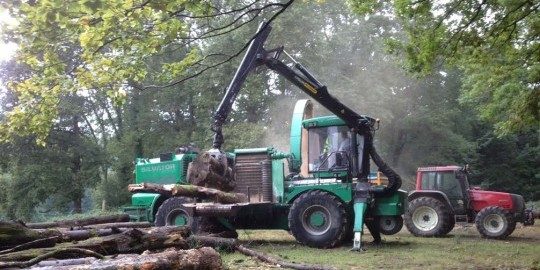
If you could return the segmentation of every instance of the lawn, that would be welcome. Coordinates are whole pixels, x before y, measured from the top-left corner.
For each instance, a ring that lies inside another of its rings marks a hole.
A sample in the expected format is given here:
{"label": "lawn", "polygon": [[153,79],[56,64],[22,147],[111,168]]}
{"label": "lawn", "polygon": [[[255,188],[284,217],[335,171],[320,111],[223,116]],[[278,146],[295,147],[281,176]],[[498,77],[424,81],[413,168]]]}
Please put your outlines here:
{"label": "lawn", "polygon": [[[488,240],[480,237],[474,226],[457,227],[445,238],[420,238],[410,235],[405,228],[398,234],[382,238],[384,242],[380,247],[367,244],[373,239],[368,233],[364,238],[366,251],[359,253],[349,251],[351,243],[338,248],[322,250],[302,246],[296,243],[293,237],[284,231],[256,230],[238,230],[240,240],[253,249],[274,255],[290,261],[330,266],[340,269],[540,269],[540,225],[537,219],[537,224],[531,227],[522,227],[519,223],[513,235],[505,240]],[[239,254],[223,253],[222,257],[225,265],[230,269],[270,269],[274,266],[265,264]]]}

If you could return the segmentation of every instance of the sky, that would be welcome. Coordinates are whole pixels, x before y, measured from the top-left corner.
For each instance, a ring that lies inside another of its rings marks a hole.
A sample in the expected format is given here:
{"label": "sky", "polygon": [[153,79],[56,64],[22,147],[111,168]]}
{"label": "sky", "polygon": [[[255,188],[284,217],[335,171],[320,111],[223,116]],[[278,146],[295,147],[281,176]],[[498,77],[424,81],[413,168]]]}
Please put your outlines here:
{"label": "sky", "polygon": [[[0,41],[0,61],[6,61],[10,59],[14,54],[17,48],[17,45],[13,43],[6,43],[2,41]],[[10,16],[9,15],[7,11],[8,10],[0,10],[0,23],[1,27],[0,32],[3,32],[6,24],[8,25],[12,25],[16,23],[15,19]]]}

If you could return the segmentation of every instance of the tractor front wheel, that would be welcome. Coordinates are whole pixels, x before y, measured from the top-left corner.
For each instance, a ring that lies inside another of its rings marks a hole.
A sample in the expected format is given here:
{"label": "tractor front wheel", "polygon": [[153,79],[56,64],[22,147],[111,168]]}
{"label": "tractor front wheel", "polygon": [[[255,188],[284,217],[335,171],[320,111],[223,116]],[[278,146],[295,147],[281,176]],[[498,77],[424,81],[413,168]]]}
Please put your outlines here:
{"label": "tractor front wheel", "polygon": [[403,218],[400,216],[380,216],[379,221],[380,233],[386,235],[392,235],[397,233],[402,229],[403,225]]}
{"label": "tractor front wheel", "polygon": [[405,218],[405,224],[408,230],[415,236],[428,237],[441,236],[447,234],[449,231],[450,224],[453,217],[450,212],[447,206],[437,199],[430,197],[420,197],[409,202],[408,208],[404,216]]}
{"label": "tractor front wheel", "polygon": [[181,197],[171,197],[163,202],[156,212],[155,221],[155,226],[186,226],[190,227],[192,231],[196,231],[198,226],[198,220],[193,217],[187,210],[183,205],[183,204],[191,202],[189,199]]}
{"label": "tractor front wheel", "polygon": [[482,237],[492,239],[503,239],[510,235],[514,230],[516,226],[516,223],[511,214],[506,210],[500,207],[496,206],[492,206],[482,209],[477,215],[475,221],[476,226],[478,230]]}
{"label": "tractor front wheel", "polygon": [[335,196],[323,191],[315,190],[300,195],[293,203],[290,209],[288,217],[289,228],[292,234],[298,242],[311,247],[322,248],[331,248],[340,244],[344,239],[350,226],[349,216],[346,205]]}

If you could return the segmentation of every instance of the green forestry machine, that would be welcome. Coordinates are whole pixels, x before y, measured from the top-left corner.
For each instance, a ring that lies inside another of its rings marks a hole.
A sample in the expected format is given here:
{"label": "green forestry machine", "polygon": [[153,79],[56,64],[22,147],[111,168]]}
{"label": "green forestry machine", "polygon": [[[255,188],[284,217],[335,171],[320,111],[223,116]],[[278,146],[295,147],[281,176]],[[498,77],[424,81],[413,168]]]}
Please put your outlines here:
{"label": "green forestry machine", "polygon": [[[328,93],[326,86],[322,85],[310,72],[286,53],[282,46],[268,51],[263,46],[271,30],[270,24],[262,24],[252,40],[215,114],[212,129],[215,133],[213,141],[213,149],[207,152],[218,159],[226,158],[234,171],[235,184],[233,192],[246,194],[249,202],[230,204],[196,201],[180,197],[171,197],[150,193],[135,193],[132,197],[132,206],[126,209],[135,220],[147,220],[160,225],[189,225],[195,231],[200,218],[213,218],[229,229],[281,229],[290,231],[298,242],[312,247],[327,248],[335,247],[345,240],[353,240],[353,250],[360,250],[364,222],[376,241],[380,241],[380,233],[388,235],[397,233],[403,225],[402,215],[405,209],[406,192],[399,190],[402,180],[378,155],[373,144],[373,136],[378,120],[355,112]],[[312,103],[308,100],[301,100],[297,102],[292,116],[289,153],[280,152],[272,148],[237,149],[230,153],[221,152],[223,142],[222,127],[249,72],[259,66],[265,66],[288,80],[335,115],[312,118]],[[188,164],[202,154],[190,148],[184,148],[175,154],[164,154],[154,159],[140,159],[136,161],[135,182],[167,184],[173,183],[188,184],[186,175]],[[375,185],[370,182],[370,160],[388,178],[387,185]],[[279,58],[283,53],[292,60],[291,66],[286,64]],[[290,173],[285,173],[286,165]]]}

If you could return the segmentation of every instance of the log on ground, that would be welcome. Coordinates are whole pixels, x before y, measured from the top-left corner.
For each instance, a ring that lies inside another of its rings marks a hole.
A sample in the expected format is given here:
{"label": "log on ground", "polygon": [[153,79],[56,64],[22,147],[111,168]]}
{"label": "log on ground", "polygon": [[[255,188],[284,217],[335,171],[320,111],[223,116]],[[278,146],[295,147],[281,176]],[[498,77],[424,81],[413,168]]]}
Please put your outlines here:
{"label": "log on ground", "polygon": [[19,245],[35,241],[41,239],[47,238],[51,238],[51,241],[41,242],[39,246],[41,247],[52,246],[56,243],[55,237],[60,237],[63,235],[56,230],[43,230],[39,231],[30,229],[24,226],[23,224],[15,222],[4,222],[0,221],[0,250],[9,249]]}
{"label": "log on ground", "polygon": [[[185,238],[190,234],[189,228],[183,227],[154,227],[146,232],[139,229],[130,229],[125,232],[108,236],[92,238],[78,242],[61,243],[53,247],[36,249],[31,249],[0,255],[0,261],[6,262],[9,261],[26,261],[47,253],[54,252],[55,250],[69,248],[78,248],[93,251],[103,255],[109,255],[131,253],[139,253],[148,250],[155,250],[164,249],[170,247],[176,247],[186,249],[189,247],[188,243]],[[72,256],[68,255],[59,256],[62,258],[77,258],[82,256]]]}
{"label": "log on ground", "polygon": [[219,203],[223,203],[227,204],[232,203],[240,203],[247,202],[247,197],[245,194],[228,192],[224,192],[216,189],[190,185],[170,184],[164,185],[149,183],[142,183],[140,184],[132,184],[128,185],[128,190],[133,193],[138,192],[157,193],[168,196],[176,196],[193,197],[203,199],[209,199]]}
{"label": "log on ground", "polygon": [[118,214],[116,215],[100,216],[68,220],[63,220],[54,222],[34,223],[29,223],[25,224],[27,227],[35,229],[41,229],[57,227],[78,227],[90,225],[94,224],[109,223],[122,222],[126,222],[130,219],[128,214]]}
{"label": "log on ground", "polygon": [[141,255],[135,254],[119,255],[113,258],[109,258],[102,260],[93,258],[65,260],[47,261],[42,262],[29,269],[40,270],[51,270],[56,269],[60,270],[77,268],[78,269],[90,269],[95,270],[106,269],[110,270],[119,269],[199,269],[204,270],[223,269],[222,262],[219,254],[213,249],[209,247],[204,247],[196,249],[183,250],[169,249],[159,253],[145,252]]}

